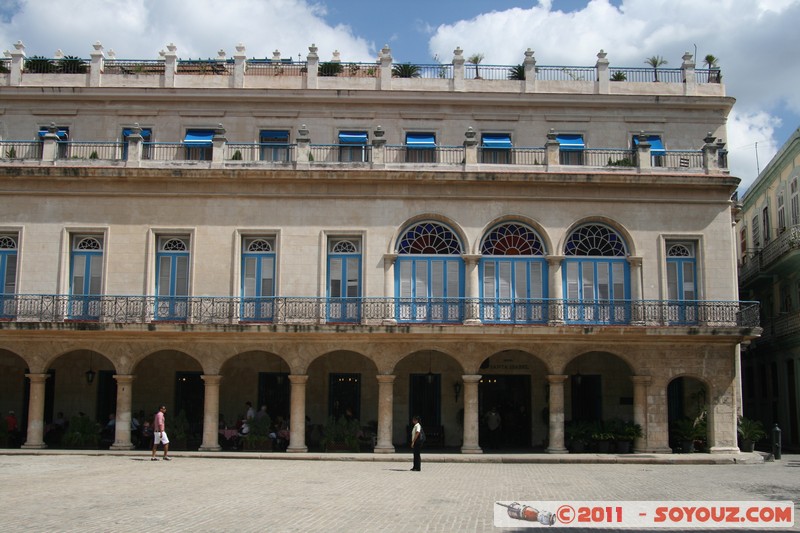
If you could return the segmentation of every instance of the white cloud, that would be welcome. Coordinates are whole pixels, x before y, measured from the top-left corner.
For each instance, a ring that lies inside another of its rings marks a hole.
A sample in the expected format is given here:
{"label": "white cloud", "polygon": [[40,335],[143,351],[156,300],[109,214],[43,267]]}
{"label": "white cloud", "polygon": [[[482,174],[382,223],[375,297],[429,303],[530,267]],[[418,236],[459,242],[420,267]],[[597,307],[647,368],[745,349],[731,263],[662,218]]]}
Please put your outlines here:
{"label": "white cloud", "polygon": [[34,36],[35,42],[26,42],[28,55],[52,56],[58,48],[66,54],[88,58],[92,43],[99,40],[107,50],[113,49],[119,58],[157,59],[159,51],[172,41],[177,45],[180,58],[216,57],[218,49],[223,49],[231,56],[239,42],[245,44],[249,57],[271,57],[273,50],[279,49],[283,56],[296,58],[299,52],[304,59],[312,42],[318,46],[321,60],[328,60],[336,49],[352,60],[371,60],[375,55],[366,41],[354,35],[352,28],[342,25],[331,27],[323,18],[324,8],[307,0],[228,0],[221,2],[210,0],[145,0],[138,2],[123,0],[82,0],[78,2],[66,2],[62,0],[21,0],[19,10],[8,20],[0,23],[0,41],[7,47],[25,36]]}
{"label": "white cloud", "polygon": [[[758,143],[762,169],[776,150],[776,111],[780,108],[800,115],[800,53],[800,32],[795,28],[800,17],[800,0],[720,0],[713,2],[699,2],[695,0],[623,0],[618,9],[605,0],[591,0],[583,9],[568,13],[552,10],[550,1],[540,0],[537,6],[489,13],[438,28],[430,40],[430,52],[448,61],[457,45],[463,48],[467,56],[478,51],[485,54],[484,64],[517,64],[522,62],[524,50],[532,47],[539,65],[594,65],[598,50],[605,49],[612,66],[640,67],[648,56],[659,55],[669,60],[668,67],[679,67],[684,51],[692,53],[697,45],[698,67],[702,69],[702,58],[710,53],[720,58],[727,94],[738,99],[729,123],[729,147]],[[733,149],[729,163],[732,173],[748,184],[756,177],[755,159]]]}
{"label": "white cloud", "polygon": [[779,150],[774,137],[775,128],[780,125],[780,120],[764,112],[746,113],[737,112],[735,109],[729,116],[727,128],[728,134],[727,144],[729,164],[733,174],[742,180],[739,187],[740,197],[756,179],[760,171],[764,169],[770,160]]}

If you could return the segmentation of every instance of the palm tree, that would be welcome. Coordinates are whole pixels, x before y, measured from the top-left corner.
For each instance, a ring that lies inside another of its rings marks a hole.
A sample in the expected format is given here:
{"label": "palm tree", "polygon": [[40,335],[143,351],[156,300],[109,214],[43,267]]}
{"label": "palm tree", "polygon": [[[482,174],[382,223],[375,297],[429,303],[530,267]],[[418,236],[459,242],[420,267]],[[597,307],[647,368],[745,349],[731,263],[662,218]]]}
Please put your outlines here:
{"label": "palm tree", "polygon": [[658,83],[658,80],[657,68],[668,63],[668,61],[661,56],[653,56],[647,59],[643,62],[653,67],[654,71],[654,81]]}
{"label": "palm tree", "polygon": [[401,64],[395,64],[392,69],[392,76],[400,78],[419,78],[421,75],[420,69],[418,65],[407,63]]}
{"label": "palm tree", "polygon": [[718,58],[711,54],[707,54],[704,59],[704,64],[708,67],[709,71],[709,82],[719,83],[721,78],[718,64],[719,58]]}
{"label": "palm tree", "polygon": [[480,53],[476,53],[469,57],[467,61],[475,65],[476,71],[475,79],[481,79],[478,69],[478,65],[484,58],[484,54]]}
{"label": "palm tree", "polygon": [[513,80],[518,80],[520,81],[525,80],[525,72],[524,65],[520,64],[515,66],[510,67],[508,71],[508,79]]}

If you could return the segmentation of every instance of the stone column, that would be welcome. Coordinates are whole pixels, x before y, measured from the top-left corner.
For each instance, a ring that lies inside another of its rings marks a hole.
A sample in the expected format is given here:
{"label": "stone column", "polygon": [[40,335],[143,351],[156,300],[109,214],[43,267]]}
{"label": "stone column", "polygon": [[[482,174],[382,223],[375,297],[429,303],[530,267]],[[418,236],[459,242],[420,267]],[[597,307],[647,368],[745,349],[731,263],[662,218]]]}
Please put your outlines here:
{"label": "stone column", "polygon": [[290,443],[286,452],[307,452],[307,447],[305,441],[306,391],[306,386],[308,379],[308,375],[300,375],[290,374],[289,379],[291,383],[290,416]]}
{"label": "stone column", "polygon": [[28,413],[28,418],[26,442],[21,446],[25,449],[39,449],[46,448],[43,438],[44,422],[43,423],[45,400],[45,382],[50,375],[46,373],[31,373],[25,375],[30,381],[30,387]]}
{"label": "stone column", "polygon": [[234,55],[234,68],[232,84],[234,88],[243,88],[245,85],[245,75],[247,66],[246,57],[246,47],[240,42],[236,47],[236,52]]}
{"label": "stone column", "polygon": [[[717,393],[715,386],[709,387],[709,394],[710,402],[707,421],[709,450],[711,454],[724,453],[739,453],[737,438],[737,417],[735,397],[735,386],[736,378],[734,375],[729,382],[725,383],[725,388]],[[732,357],[733,353],[728,354]]]}
{"label": "stone column", "polygon": [[719,162],[717,153],[718,147],[715,142],[716,138],[709,132],[704,139],[703,154],[703,161],[704,169],[707,174],[717,172],[719,169]]}
{"label": "stone column", "polygon": [[383,325],[397,325],[395,304],[396,300],[394,290],[394,267],[398,254],[390,253],[392,254],[384,254],[383,258],[384,272],[384,297],[388,303],[385,307],[385,312],[383,318]]}
{"label": "stone column", "polygon": [[25,47],[22,41],[18,41],[14,45],[14,50],[9,53],[11,60],[10,70],[9,85],[14,86],[20,86],[22,79],[22,74],[24,67],[25,57],[26,59]]}
{"label": "stone column", "polygon": [[548,453],[567,453],[564,440],[564,427],[565,421],[564,404],[564,383],[568,377],[567,375],[548,375],[547,377],[549,384],[549,424]]}
{"label": "stone column", "polygon": [[470,126],[465,133],[465,139],[463,143],[465,153],[464,162],[465,169],[470,166],[475,166],[478,162],[478,143],[475,130]]}
{"label": "stone column", "polygon": [[452,61],[453,67],[453,91],[465,91],[464,76],[464,69],[465,59],[463,56],[463,50],[458,46],[454,51],[454,57]]}
{"label": "stone column", "polygon": [[547,140],[545,144],[546,156],[546,164],[549,170],[550,167],[556,167],[560,166],[560,144],[557,139],[557,135],[554,129],[551,128],[547,136]]}
{"label": "stone column", "polygon": [[647,403],[648,403],[646,426],[646,452],[651,453],[672,453],[669,443],[668,403],[667,387],[665,383],[663,386],[659,385],[648,391]]}
{"label": "stone column", "polygon": [[692,55],[688,51],[682,56],[683,62],[681,68],[682,69],[684,84],[684,94],[687,96],[693,96],[697,94],[696,68],[696,64]]}
{"label": "stone column", "polygon": [[563,292],[562,273],[562,264],[565,256],[557,255],[549,255],[545,257],[548,264],[548,284],[549,292],[548,296],[550,303],[548,311],[548,323],[551,325],[560,325],[564,323],[564,304],[565,300]]}
{"label": "stone column", "polygon": [[221,167],[224,163],[225,147],[227,140],[225,135],[226,131],[222,124],[220,123],[215,130],[212,139],[212,156],[211,167]]}
{"label": "stone column", "polygon": [[601,49],[597,55],[596,67],[597,79],[597,94],[610,94],[610,88],[609,60],[607,58],[607,54]]}
{"label": "stone column", "polygon": [[646,450],[648,438],[647,419],[647,407],[648,401],[647,388],[651,380],[651,376],[637,375],[633,375],[632,379],[634,386],[633,409],[633,422],[641,426],[644,437],[635,439],[633,446],[633,452],[642,452]]}
{"label": "stone column", "polygon": [[114,442],[110,448],[114,450],[129,450],[133,449],[131,438],[132,383],[136,376],[132,375],[117,375],[113,376],[117,383],[117,395],[115,429],[115,437]]}
{"label": "stone column", "polygon": [[534,51],[529,48],[525,52],[525,58],[523,61],[523,66],[525,75],[524,86],[524,92],[529,93],[536,92],[536,82],[537,78],[536,67],[536,61],[534,55]]}
{"label": "stone column", "polygon": [[464,325],[480,325],[482,322],[480,316],[480,304],[481,306],[479,291],[480,286],[478,265],[481,255],[466,254],[461,256],[465,263],[466,283],[466,289],[465,318]]}
{"label": "stone column", "polygon": [[313,43],[309,48],[309,53],[307,56],[307,70],[305,78],[306,82],[306,89],[315,89],[317,88],[319,61],[319,57],[317,53],[318,48]]}
{"label": "stone column", "polygon": [[630,299],[631,303],[630,316],[631,323],[643,323],[645,318],[643,298],[643,291],[642,270],[643,258],[639,256],[628,256],[627,260],[629,264],[631,285],[631,292]]}
{"label": "stone column", "polygon": [[384,136],[384,131],[380,125],[378,125],[373,132],[371,164],[372,168],[385,168],[386,140]]}
{"label": "stone column", "polygon": [[396,375],[377,375],[379,389],[378,392],[378,430],[377,443],[374,449],[374,453],[393,453],[395,449],[392,443],[393,429],[393,385]]}
{"label": "stone column", "polygon": [[392,87],[392,77],[393,59],[390,49],[387,43],[382,49],[380,53],[380,69],[379,88],[382,90],[390,90]]}
{"label": "stone column", "polygon": [[652,166],[651,155],[650,148],[651,150],[651,145],[648,141],[647,135],[642,131],[638,134],[637,157],[637,165],[640,172],[644,170],[650,170]]}
{"label": "stone column", "polygon": [[220,384],[223,375],[211,375],[205,374],[200,377],[204,382],[204,407],[203,436],[200,451],[217,451],[221,450],[219,443],[219,406]]}
{"label": "stone column", "polygon": [[177,52],[176,54],[177,47],[171,42],[167,47],[168,52],[161,51],[160,54],[165,59],[165,72],[164,87],[170,88],[175,86],[175,78],[177,70]]}
{"label": "stone column", "polygon": [[59,138],[57,134],[57,128],[55,124],[51,122],[50,126],[48,127],[48,131],[42,138],[43,145],[42,146],[42,162],[54,162],[58,156],[58,144]]}
{"label": "stone column", "polygon": [[104,67],[103,65],[104,57],[103,46],[98,40],[93,46],[94,50],[90,55],[91,59],[90,76],[89,85],[92,87],[97,87],[101,86],[102,72]]}
{"label": "stone column", "polygon": [[478,385],[482,375],[463,375],[464,385],[464,428],[463,441],[461,452],[467,454],[481,454],[482,450],[479,445],[479,423],[478,400]]}

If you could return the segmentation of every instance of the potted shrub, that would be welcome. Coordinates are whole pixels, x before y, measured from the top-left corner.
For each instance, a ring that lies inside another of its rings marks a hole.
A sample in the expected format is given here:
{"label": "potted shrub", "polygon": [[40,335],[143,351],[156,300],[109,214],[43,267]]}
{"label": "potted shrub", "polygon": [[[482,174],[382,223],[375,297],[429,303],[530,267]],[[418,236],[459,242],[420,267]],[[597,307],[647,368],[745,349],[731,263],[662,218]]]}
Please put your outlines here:
{"label": "potted shrub", "polygon": [[419,66],[413,64],[407,63],[400,64],[395,64],[392,69],[392,76],[399,78],[419,78],[421,75]]}
{"label": "potted shrub", "polygon": [[767,436],[766,432],[761,421],[749,419],[741,416],[738,421],[738,433],[741,439],[741,450],[744,452],[753,452],[756,443]]}
{"label": "potted shrub", "polygon": [[332,415],[328,419],[324,429],[324,434],[321,440],[321,444],[324,451],[328,452],[339,451],[348,451],[355,452],[359,451],[358,436],[360,428],[358,421],[354,419],[348,420],[344,417],[340,417],[337,421]]}
{"label": "potted shrub", "polygon": [[610,81],[616,81],[618,82],[627,81],[627,76],[625,72],[621,71],[614,71],[610,78]]}
{"label": "potted shrub", "polygon": [[627,421],[622,423],[616,434],[617,448],[618,453],[630,453],[632,446],[634,440],[643,436],[643,434],[641,426],[631,421]]}
{"label": "potted shrub", "polygon": [[324,62],[319,64],[318,71],[318,76],[329,77],[334,77],[339,75],[343,71],[343,67],[341,63],[337,62]]}
{"label": "potted shrub", "polygon": [[62,443],[66,448],[77,449],[97,449],[100,443],[101,429],[100,424],[85,415],[81,414],[70,419],[70,423],[67,431],[62,438]]}
{"label": "potted shrub", "polygon": [[572,453],[583,453],[590,439],[592,431],[590,425],[584,421],[572,421],[566,425],[565,430],[566,436]]}
{"label": "potted shrub", "polygon": [[243,449],[246,451],[273,451],[273,442],[269,435],[271,430],[272,425],[271,418],[266,414],[257,418],[248,420],[249,429],[249,433],[243,437]]}
{"label": "potted shrub", "polygon": [[594,442],[598,453],[609,453],[611,450],[611,445],[615,437],[613,433],[605,431],[597,431],[592,434],[592,439]]}
{"label": "potted shrub", "polygon": [[520,81],[525,80],[525,70],[524,65],[519,64],[509,68],[508,73],[508,80],[515,80]]}
{"label": "potted shrub", "polygon": [[673,421],[670,425],[670,431],[675,441],[679,444],[680,450],[684,453],[692,453],[696,450],[694,444],[696,439],[704,438],[705,434],[700,428],[697,420],[687,418],[684,418]]}

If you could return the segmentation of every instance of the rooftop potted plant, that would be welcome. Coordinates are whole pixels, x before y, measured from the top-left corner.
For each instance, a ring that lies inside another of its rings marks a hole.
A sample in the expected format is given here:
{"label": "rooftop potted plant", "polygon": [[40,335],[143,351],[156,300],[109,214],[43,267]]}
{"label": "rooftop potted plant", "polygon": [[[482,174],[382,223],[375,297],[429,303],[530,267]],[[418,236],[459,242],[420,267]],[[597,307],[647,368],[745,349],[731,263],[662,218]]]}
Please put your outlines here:
{"label": "rooftop potted plant", "polygon": [[661,56],[652,56],[643,62],[649,65],[654,68],[654,81],[658,83],[658,67],[665,65],[669,62]]}
{"label": "rooftop potted plant", "polygon": [[395,64],[392,69],[392,76],[398,78],[419,78],[421,74],[419,66],[413,64],[407,63],[400,64]]}

